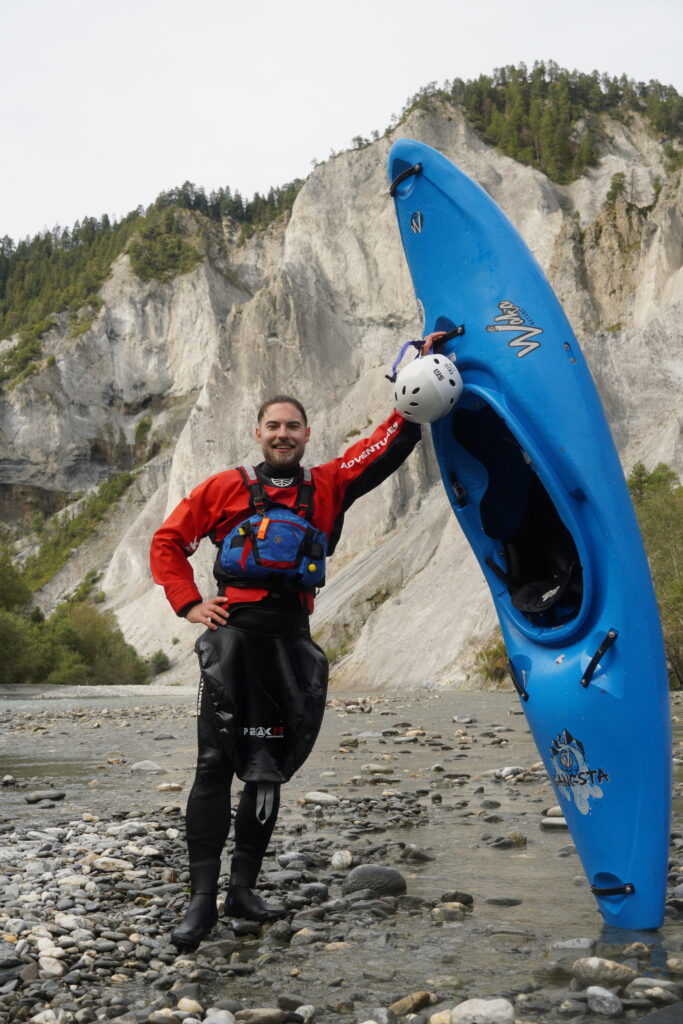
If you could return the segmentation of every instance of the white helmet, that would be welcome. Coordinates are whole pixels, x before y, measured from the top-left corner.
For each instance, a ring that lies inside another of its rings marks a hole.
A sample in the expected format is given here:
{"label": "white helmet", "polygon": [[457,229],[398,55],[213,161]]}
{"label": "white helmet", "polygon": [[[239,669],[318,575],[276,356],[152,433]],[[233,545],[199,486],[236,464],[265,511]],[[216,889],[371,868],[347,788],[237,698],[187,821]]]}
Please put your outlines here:
{"label": "white helmet", "polygon": [[429,354],[415,359],[398,373],[395,383],[394,397],[396,410],[406,418],[421,423],[433,422],[447,414],[463,392],[462,378],[450,359],[442,355]]}

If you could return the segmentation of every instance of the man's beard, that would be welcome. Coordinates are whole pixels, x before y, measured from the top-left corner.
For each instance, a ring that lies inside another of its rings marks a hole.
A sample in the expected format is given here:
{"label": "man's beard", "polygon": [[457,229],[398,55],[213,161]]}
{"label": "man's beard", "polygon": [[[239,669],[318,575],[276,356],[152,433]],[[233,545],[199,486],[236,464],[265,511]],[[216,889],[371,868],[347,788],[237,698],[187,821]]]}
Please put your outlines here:
{"label": "man's beard", "polygon": [[289,470],[297,467],[302,453],[295,447],[285,450],[278,449],[270,447],[267,454],[267,459],[274,468]]}

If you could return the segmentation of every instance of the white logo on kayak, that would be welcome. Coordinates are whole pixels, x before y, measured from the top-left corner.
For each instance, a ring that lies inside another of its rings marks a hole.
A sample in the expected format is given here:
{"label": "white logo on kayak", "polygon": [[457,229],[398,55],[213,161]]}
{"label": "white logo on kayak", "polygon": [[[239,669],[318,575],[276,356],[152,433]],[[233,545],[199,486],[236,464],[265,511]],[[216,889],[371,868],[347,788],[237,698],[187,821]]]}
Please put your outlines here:
{"label": "white logo on kayak", "polygon": [[604,794],[600,783],[609,783],[610,777],[603,769],[591,769],[588,765],[583,744],[575,738],[565,729],[551,742],[550,747],[554,772],[551,777],[560,794],[568,800],[574,800],[578,811],[584,815],[590,812],[589,800],[602,798]]}
{"label": "white logo on kayak", "polygon": [[418,210],[411,215],[410,222],[410,227],[414,234],[418,234],[422,232],[424,221],[423,214]]}
{"label": "white logo on kayak", "polygon": [[543,329],[534,326],[526,311],[507,300],[498,303],[500,314],[494,318],[494,323],[485,327],[488,333],[514,332],[517,336],[508,342],[508,346],[517,350],[517,357],[522,358],[541,346],[540,340],[535,342],[535,338],[543,333]]}

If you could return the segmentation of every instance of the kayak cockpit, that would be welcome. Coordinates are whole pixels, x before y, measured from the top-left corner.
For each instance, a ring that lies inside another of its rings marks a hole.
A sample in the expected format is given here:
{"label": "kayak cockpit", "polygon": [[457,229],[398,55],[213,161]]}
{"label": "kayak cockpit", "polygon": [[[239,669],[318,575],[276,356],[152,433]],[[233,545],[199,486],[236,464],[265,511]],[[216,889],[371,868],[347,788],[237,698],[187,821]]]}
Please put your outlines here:
{"label": "kayak cockpit", "polygon": [[480,559],[505,586],[509,598],[508,609],[524,632],[568,630],[578,623],[585,597],[585,574],[577,544],[535,467],[535,463],[503,418],[488,403],[469,395],[454,411],[450,420],[450,431],[457,445],[453,467],[466,502],[459,501],[461,517],[477,527],[481,540],[477,546]]}

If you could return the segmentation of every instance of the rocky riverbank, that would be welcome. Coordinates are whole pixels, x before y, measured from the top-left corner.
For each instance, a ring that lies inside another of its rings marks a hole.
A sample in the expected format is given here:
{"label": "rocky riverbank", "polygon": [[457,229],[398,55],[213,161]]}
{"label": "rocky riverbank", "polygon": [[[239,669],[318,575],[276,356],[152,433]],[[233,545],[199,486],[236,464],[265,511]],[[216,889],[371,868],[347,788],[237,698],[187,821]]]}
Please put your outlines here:
{"label": "rocky riverbank", "polygon": [[285,920],[264,927],[226,917],[195,953],[179,955],[167,938],[187,899],[182,809],[191,782],[194,753],[194,696],[175,693],[171,699],[149,698],[137,706],[88,700],[0,703],[3,742],[0,812],[0,1023],[85,1024],[100,1020],[128,1024],[234,1024],[283,1024],[287,1021],[392,1024],[396,1020],[436,1024],[638,1020],[657,1006],[683,1007],[683,832],[676,803],[667,921],[659,933],[627,933],[603,928],[567,831],[553,809],[554,795],[513,694],[449,693],[408,699],[332,700],[316,751],[285,791],[281,815],[259,888],[288,911]]}

